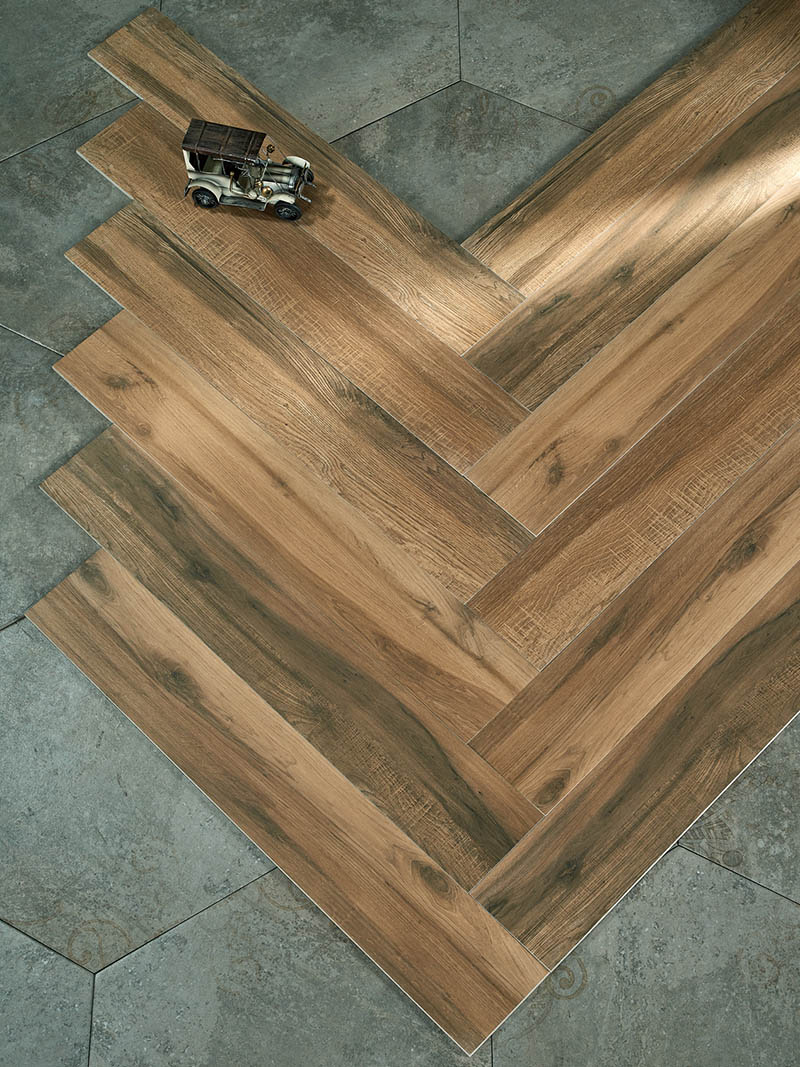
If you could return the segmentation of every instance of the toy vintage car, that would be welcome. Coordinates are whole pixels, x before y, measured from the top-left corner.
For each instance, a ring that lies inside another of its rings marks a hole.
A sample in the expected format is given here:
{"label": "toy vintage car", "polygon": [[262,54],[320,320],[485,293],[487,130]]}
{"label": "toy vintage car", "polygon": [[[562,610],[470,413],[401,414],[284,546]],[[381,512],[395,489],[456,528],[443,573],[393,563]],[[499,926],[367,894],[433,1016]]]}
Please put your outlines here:
{"label": "toy vintage car", "polygon": [[212,123],[195,118],[191,120],[182,144],[188,179],[183,195],[191,194],[195,204],[203,208],[213,208],[220,204],[265,210],[268,205],[274,205],[275,214],[281,219],[292,220],[300,218],[302,212],[297,200],[311,201],[301,194],[305,186],[313,186],[314,175],[307,160],[289,155],[279,165],[269,157],[276,147],[268,143],[264,148],[265,133]]}

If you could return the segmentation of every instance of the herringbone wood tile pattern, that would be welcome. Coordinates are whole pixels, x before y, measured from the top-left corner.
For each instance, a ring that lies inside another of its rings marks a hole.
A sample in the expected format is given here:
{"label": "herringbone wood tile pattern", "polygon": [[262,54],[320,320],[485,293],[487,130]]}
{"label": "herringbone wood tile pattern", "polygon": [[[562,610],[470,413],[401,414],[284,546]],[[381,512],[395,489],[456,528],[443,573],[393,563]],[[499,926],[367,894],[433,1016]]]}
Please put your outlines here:
{"label": "herringbone wood tile pattern", "polygon": [[[92,56],[143,100],[81,149],[84,157],[131,196],[132,203],[70,250],[70,258],[125,308],[55,368],[115,424],[44,482],[44,489],[101,544],[99,552],[31,609],[29,616],[465,1050],[472,1052],[793,716],[800,701],[800,240],[800,6],[793,0],[756,0],[459,247],[152,8],[97,47]],[[265,131],[281,150],[309,157],[319,178],[315,201],[298,224],[228,208],[202,212],[182,198],[181,134],[194,116]]]}

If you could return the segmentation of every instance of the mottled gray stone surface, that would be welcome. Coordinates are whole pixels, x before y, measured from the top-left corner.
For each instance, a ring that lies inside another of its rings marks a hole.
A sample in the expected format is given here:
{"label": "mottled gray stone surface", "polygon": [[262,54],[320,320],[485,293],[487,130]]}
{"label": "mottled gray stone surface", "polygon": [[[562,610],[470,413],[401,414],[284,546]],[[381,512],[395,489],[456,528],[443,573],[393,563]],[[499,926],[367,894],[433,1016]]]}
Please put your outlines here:
{"label": "mottled gray stone surface", "polygon": [[0,1067],[85,1067],[88,1055],[92,990],[92,976],[84,969],[56,954],[20,932],[0,922]]}
{"label": "mottled gray stone surface", "polygon": [[497,0],[489,4],[474,0],[460,0],[462,78],[592,130],[745,5],[742,0],[608,0],[594,4],[583,0]]}
{"label": "mottled gray stone surface", "polygon": [[599,1067],[790,1067],[796,1060],[800,1029],[797,1005],[800,994],[800,907],[680,848],[672,850],[588,936],[556,971],[506,1022],[494,1038],[494,1067],[559,1067],[581,1063]]}
{"label": "mottled gray stone surface", "polygon": [[56,356],[51,352],[0,327],[0,513],[0,626],[23,612],[97,548],[94,542],[38,487],[41,481],[107,426],[107,421],[50,367]]}
{"label": "mottled gray stone surface", "polygon": [[87,57],[87,51],[148,5],[126,0],[80,0],[56,4],[48,0],[27,0],[23,3],[3,4],[3,13],[0,73],[0,95],[4,102],[0,112],[0,160],[87,120],[131,98],[131,93]]}
{"label": "mottled gray stone surface", "polygon": [[0,202],[0,320],[2,324],[58,352],[67,352],[119,310],[119,306],[63,257],[65,252],[126,203],[129,199],[76,154],[78,148],[122,113],[122,109],[94,120],[0,164],[0,184],[4,190]]}
{"label": "mottled gray stone surface", "polygon": [[329,141],[459,79],[457,13],[455,0],[398,0],[390,5],[380,0],[348,0],[334,3],[288,4],[279,0],[255,0],[251,3],[221,4],[213,0],[165,0],[162,11],[271,97]]}
{"label": "mottled gray stone surface", "polygon": [[163,755],[27,620],[0,632],[0,853],[0,917],[94,971],[274,867],[270,861]]}
{"label": "mottled gray stone surface", "polygon": [[795,719],[728,789],[681,840],[687,847],[800,903],[800,719]]}
{"label": "mottled gray stone surface", "polygon": [[488,1042],[470,1060],[434,1024],[277,869],[97,975],[91,1067],[218,1067],[229,1062],[239,1067],[464,1067],[490,1067],[491,1051]]}
{"label": "mottled gray stone surface", "polygon": [[337,147],[455,240],[461,241],[547,170],[586,135],[580,129],[462,81],[337,141]]}

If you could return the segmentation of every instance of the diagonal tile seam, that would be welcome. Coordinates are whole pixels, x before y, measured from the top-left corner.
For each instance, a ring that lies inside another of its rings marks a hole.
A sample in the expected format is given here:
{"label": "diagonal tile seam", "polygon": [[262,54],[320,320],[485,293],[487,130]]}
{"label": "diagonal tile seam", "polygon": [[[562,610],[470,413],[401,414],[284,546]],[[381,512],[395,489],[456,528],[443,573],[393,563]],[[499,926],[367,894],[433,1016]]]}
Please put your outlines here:
{"label": "diagonal tile seam", "polygon": [[401,113],[418,104],[448,90],[461,82],[460,77],[444,85],[431,91],[418,98],[387,113],[381,115],[339,136],[329,143],[334,145],[352,135],[360,132],[397,114]]}
{"label": "diagonal tile seam", "polygon": [[679,840],[676,846],[683,849],[699,859],[704,860],[740,879],[748,882],[788,902],[800,907],[800,901],[781,892],[739,871],[733,869],[708,856],[703,855]]}
{"label": "diagonal tile seam", "polygon": [[0,323],[0,330],[5,331],[25,341],[35,345],[51,353],[59,358],[64,354],[40,341],[25,334],[3,323]]}
{"label": "diagonal tile seam", "polygon": [[24,620],[25,615],[23,614],[9,620],[1,625],[0,626],[0,633],[7,629],[16,625]]}
{"label": "diagonal tile seam", "polygon": [[47,951],[63,959],[73,965],[78,967],[90,975],[94,973],[82,964],[73,959],[57,948],[43,941],[28,930],[20,927],[12,920],[0,915],[0,925],[4,925],[20,934],[29,940],[40,946]]}
{"label": "diagonal tile seam", "polygon": [[498,97],[542,116],[584,132],[591,135],[594,131],[562,117],[554,115],[532,105],[516,99],[504,93],[480,85],[467,79],[461,79],[465,84]]}
{"label": "diagonal tile seam", "polygon": [[106,110],[99,112],[80,122],[55,132],[39,141],[27,146],[0,159],[0,165],[18,157],[43,145],[59,137],[63,136],[103,117],[114,113],[135,103],[138,98],[132,94],[132,98]]}

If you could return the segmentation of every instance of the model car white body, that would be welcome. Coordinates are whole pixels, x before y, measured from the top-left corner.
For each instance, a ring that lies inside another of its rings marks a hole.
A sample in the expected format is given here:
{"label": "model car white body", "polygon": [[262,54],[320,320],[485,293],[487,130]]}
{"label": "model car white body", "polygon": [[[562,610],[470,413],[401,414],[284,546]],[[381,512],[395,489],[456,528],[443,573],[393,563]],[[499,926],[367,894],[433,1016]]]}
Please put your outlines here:
{"label": "model car white body", "polygon": [[268,156],[275,146],[267,145],[261,150],[266,134],[208,123],[196,119],[190,124],[182,148],[188,179],[183,195],[191,195],[198,206],[208,208],[221,204],[265,210],[268,205],[274,205],[278,217],[289,220],[299,218],[301,213],[298,200],[311,201],[301,193],[304,187],[313,184],[313,175],[308,160],[297,156],[286,156],[281,164],[274,161]]}

